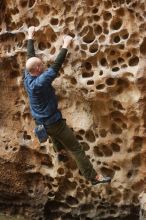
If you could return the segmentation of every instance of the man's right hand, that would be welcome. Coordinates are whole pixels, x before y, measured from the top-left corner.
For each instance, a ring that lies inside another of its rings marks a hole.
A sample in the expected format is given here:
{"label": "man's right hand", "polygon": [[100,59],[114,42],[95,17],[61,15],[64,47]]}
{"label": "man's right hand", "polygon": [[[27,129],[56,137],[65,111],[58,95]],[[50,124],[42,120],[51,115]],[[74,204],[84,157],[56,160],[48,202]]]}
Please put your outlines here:
{"label": "man's right hand", "polygon": [[68,47],[71,43],[73,39],[70,35],[65,35],[63,39],[64,43],[63,41],[63,46],[61,47],[65,48],[69,48]]}
{"label": "man's right hand", "polygon": [[28,39],[33,39],[35,31],[35,27],[33,26],[32,26],[28,28]]}

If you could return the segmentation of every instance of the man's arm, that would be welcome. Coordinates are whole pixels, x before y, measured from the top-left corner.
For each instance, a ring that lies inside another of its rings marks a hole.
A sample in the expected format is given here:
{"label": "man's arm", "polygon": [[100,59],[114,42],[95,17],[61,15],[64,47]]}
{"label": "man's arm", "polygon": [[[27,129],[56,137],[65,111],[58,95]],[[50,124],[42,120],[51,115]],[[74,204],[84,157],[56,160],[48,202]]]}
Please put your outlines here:
{"label": "man's arm", "polygon": [[64,37],[64,42],[62,48],[57,57],[53,65],[51,65],[51,69],[52,67],[55,71],[57,73],[60,69],[66,57],[67,52],[68,48],[68,47],[70,44],[72,40],[72,37],[68,35]]}
{"label": "man's arm", "polygon": [[55,61],[54,64],[39,76],[37,77],[36,81],[36,85],[40,87],[44,86],[45,85],[51,84],[53,80],[57,77],[57,74],[63,63],[65,59],[67,52],[67,50],[72,40],[72,37],[71,37],[67,35],[68,36],[65,36],[63,40],[64,40],[64,42],[62,48]]}
{"label": "man's arm", "polygon": [[28,59],[32,57],[35,57],[34,43],[33,39],[35,31],[35,27],[34,26],[30,26],[32,27],[29,27],[28,31],[28,35],[27,50],[27,57]]}

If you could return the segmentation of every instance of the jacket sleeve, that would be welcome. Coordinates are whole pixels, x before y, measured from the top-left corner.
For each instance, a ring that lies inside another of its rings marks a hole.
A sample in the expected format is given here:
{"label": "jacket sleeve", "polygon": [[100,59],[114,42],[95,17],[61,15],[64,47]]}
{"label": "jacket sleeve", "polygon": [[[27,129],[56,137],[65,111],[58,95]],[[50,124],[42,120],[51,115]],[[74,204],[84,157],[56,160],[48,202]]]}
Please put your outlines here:
{"label": "jacket sleeve", "polygon": [[50,85],[52,82],[57,76],[57,74],[54,69],[50,67],[51,68],[49,68],[36,78],[35,82],[35,86],[37,87],[41,87]]}
{"label": "jacket sleeve", "polygon": [[66,48],[62,48],[55,61],[53,65],[50,66],[52,67],[50,67],[39,76],[37,78],[35,82],[35,86],[37,87],[41,87],[46,85],[46,86],[52,83],[52,82],[57,76],[57,74],[63,63],[65,59],[67,53],[67,49]]}
{"label": "jacket sleeve", "polygon": [[67,49],[66,48],[62,48],[57,57],[55,60],[54,64],[52,65],[51,66],[52,70],[53,69],[57,74],[60,69],[66,57],[67,51]]}
{"label": "jacket sleeve", "polygon": [[28,59],[32,57],[35,57],[34,42],[33,39],[28,39],[27,46],[27,57]]}

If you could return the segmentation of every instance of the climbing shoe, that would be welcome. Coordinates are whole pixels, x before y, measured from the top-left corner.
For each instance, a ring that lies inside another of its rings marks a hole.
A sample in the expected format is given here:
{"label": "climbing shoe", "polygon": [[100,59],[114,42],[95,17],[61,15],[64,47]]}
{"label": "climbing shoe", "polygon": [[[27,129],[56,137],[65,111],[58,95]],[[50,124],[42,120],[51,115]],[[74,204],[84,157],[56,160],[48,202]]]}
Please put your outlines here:
{"label": "climbing shoe", "polygon": [[105,177],[101,175],[97,176],[96,175],[95,179],[92,179],[91,181],[92,185],[94,185],[102,183],[110,183],[111,182],[111,178],[109,177]]}

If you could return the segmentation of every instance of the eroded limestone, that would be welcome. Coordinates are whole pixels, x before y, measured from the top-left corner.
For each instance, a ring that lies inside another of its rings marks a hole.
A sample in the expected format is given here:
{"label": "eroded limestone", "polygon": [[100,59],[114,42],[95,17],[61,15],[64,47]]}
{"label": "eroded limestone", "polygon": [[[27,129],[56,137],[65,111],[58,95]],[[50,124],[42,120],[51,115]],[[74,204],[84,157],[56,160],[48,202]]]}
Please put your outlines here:
{"label": "eroded limestone", "polygon": [[[146,79],[145,75],[146,67],[145,54],[146,40],[145,36],[146,26],[145,20],[146,14],[146,1],[129,0],[115,1],[81,0],[74,2],[73,0],[55,1],[38,0],[22,1],[2,0],[0,10],[0,40],[1,46],[0,55],[1,59],[0,64],[1,69],[0,88],[1,99],[0,106],[0,210],[12,214],[21,214],[32,220],[57,219],[61,216],[61,220],[70,219],[79,219],[79,215],[83,219],[98,219],[129,215],[133,209],[138,210],[140,205],[138,195],[144,190],[146,177],[145,169],[146,123],[146,95],[145,91]],[[54,83],[59,100],[59,106],[70,127],[74,129],[76,137],[81,143],[95,168],[101,172],[112,177],[111,185],[103,185],[93,188],[80,174],[73,159],[70,159],[66,165],[58,163],[56,156],[52,148],[51,139],[40,147],[33,133],[34,123],[30,115],[27,95],[24,90],[22,82],[22,74],[26,59],[26,44],[27,28],[31,25],[36,26],[35,46],[37,54],[49,66],[54,60],[60,48],[63,34],[71,34],[75,39],[63,68]]]}

